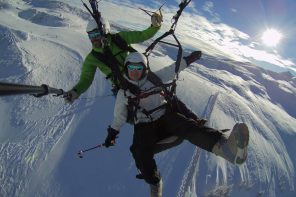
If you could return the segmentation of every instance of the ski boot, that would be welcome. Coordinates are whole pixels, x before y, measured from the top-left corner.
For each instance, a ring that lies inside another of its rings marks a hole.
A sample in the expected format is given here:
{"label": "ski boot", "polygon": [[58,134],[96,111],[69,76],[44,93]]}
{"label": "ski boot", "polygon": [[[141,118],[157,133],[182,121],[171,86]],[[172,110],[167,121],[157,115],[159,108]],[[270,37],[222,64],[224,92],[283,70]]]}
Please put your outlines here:
{"label": "ski boot", "polygon": [[150,191],[151,197],[162,197],[162,188],[163,182],[162,184],[162,179],[160,179],[159,183],[155,184],[157,185],[151,184],[150,185]]}
{"label": "ski boot", "polygon": [[249,131],[247,125],[243,123],[237,123],[233,128],[233,129],[228,139],[222,139],[215,144],[212,150],[212,152],[219,156],[220,156],[227,160],[236,165],[240,165],[244,163],[246,161],[247,157],[247,149],[249,141]]}

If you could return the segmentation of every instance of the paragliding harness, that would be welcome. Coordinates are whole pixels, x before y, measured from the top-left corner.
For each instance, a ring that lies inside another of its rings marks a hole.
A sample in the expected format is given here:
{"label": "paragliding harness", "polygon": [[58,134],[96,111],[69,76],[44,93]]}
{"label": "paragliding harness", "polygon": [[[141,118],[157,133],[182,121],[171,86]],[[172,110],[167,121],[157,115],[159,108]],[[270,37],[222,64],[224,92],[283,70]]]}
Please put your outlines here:
{"label": "paragliding harness", "polygon": [[128,111],[127,122],[132,123],[137,120],[137,111],[139,110],[149,118],[152,120],[151,114],[163,108],[167,108],[167,104],[164,104],[153,109],[149,110],[144,109],[139,106],[140,100],[148,97],[155,94],[159,94],[165,98],[167,101],[170,96],[168,91],[167,91],[170,86],[172,86],[172,83],[166,84],[164,84],[160,78],[153,72],[150,70],[148,70],[147,75],[147,80],[151,82],[155,87],[153,87],[150,89],[143,92],[142,93],[138,87],[136,88],[139,90],[132,89],[128,89],[134,96],[128,96]]}
{"label": "paragliding harness", "polygon": [[[151,114],[161,109],[166,109],[168,113],[170,112],[174,112],[179,113],[190,119],[192,119],[196,121],[200,120],[195,113],[194,113],[189,109],[186,106],[176,95],[175,92],[172,92],[171,89],[175,89],[176,84],[174,81],[169,83],[163,83],[161,79],[153,72],[149,70],[147,74],[147,80],[151,82],[151,83],[155,86],[148,90],[149,91],[141,92],[138,89],[136,93],[134,90],[129,89],[131,93],[132,93],[136,96],[131,97],[130,95],[128,98],[128,111],[127,122],[132,123],[136,120],[137,120],[137,116],[136,115],[138,110],[139,110],[149,118],[152,120]],[[139,106],[140,100],[148,97],[155,94],[159,94],[164,97],[167,103],[166,103],[155,108],[150,110],[147,110]],[[150,90],[153,89],[155,90]]]}
{"label": "paragliding harness", "polygon": [[[111,72],[106,78],[106,79],[110,79],[110,77],[114,84],[112,91],[115,97],[120,88],[127,89],[128,87],[127,80],[126,80],[122,77],[123,75],[122,71],[120,69],[120,65],[121,63],[115,57],[124,52],[133,52],[137,51],[134,48],[127,44],[125,40],[121,38],[119,34],[102,34],[106,37],[110,36],[111,38],[111,42],[115,44],[117,47],[121,49],[121,51],[114,55],[109,47],[109,46],[104,47],[103,51],[102,53],[92,50],[91,52],[93,56],[106,65],[110,68]],[[101,15],[99,11],[98,10],[98,4],[97,0],[89,0],[89,2],[93,11],[90,10],[86,4],[82,1],[83,4],[95,20],[97,23],[99,30],[103,33],[101,19]]]}
{"label": "paragliding harness", "polygon": [[116,58],[117,55],[124,52],[135,52],[136,50],[127,44],[126,41],[121,38],[118,34],[111,35],[111,37],[113,43],[119,48],[121,49],[121,51],[114,55],[111,51],[111,50],[108,46],[104,47],[103,52],[104,53],[97,52],[93,50],[91,51],[92,55],[98,59],[98,60],[106,65],[111,69],[111,74],[107,75],[106,79],[110,79],[111,78],[114,83],[113,90],[115,95],[116,95],[118,90],[122,88],[126,89],[127,87],[125,83],[127,83],[125,79],[122,77],[123,73],[121,72],[124,72],[120,70],[120,64],[121,64]]}
{"label": "paragliding harness", "polygon": [[[147,76],[147,80],[151,82],[155,87],[150,89],[154,89],[153,91],[149,91],[141,92],[138,90],[137,92],[133,92],[133,90],[129,89],[136,97],[128,97],[128,115],[127,122],[132,122],[137,120],[136,114],[138,110],[139,110],[152,120],[151,114],[165,107],[168,112],[175,112],[180,113],[186,117],[198,121],[200,121],[196,114],[195,114],[189,109],[186,106],[175,94],[176,90],[176,82],[178,78],[178,73],[181,61],[182,55],[182,47],[180,43],[174,33],[178,20],[184,8],[189,4],[191,0],[185,0],[179,5],[179,9],[177,13],[173,18],[175,20],[171,27],[169,31],[165,33],[154,41],[146,50],[144,54],[148,60],[150,54],[158,42],[174,46],[179,48],[178,53],[175,70],[176,75],[175,79],[171,82],[166,84],[162,82],[162,81],[156,74],[152,72],[149,66],[149,61],[147,61],[147,70],[148,68]],[[141,99],[142,99],[154,94],[159,94],[163,96],[167,102],[166,104],[160,106],[150,110],[142,109],[144,108],[139,107],[139,103]],[[161,40],[170,35],[172,35],[177,43],[177,44],[168,43]]]}
{"label": "paragliding harness", "polygon": [[[137,118],[136,116],[137,110],[141,110],[148,118],[154,112],[162,108],[167,108],[172,111],[175,111],[181,113],[187,117],[198,121],[198,117],[185,106],[175,95],[176,83],[178,76],[169,84],[164,84],[161,79],[150,70],[148,61],[148,68],[147,79],[154,85],[159,88],[156,90],[144,93],[139,91],[141,90],[136,86],[127,81],[123,76],[123,71],[120,70],[120,63],[115,57],[122,52],[128,51],[129,52],[135,52],[136,50],[126,43],[127,42],[118,35],[119,34],[115,34],[111,36],[111,41],[121,49],[122,51],[114,55],[112,53],[108,46],[105,47],[103,53],[95,52],[97,51],[92,50],[92,55],[110,68],[112,72],[106,78],[111,78],[114,83],[113,91],[116,97],[117,92],[120,88],[124,90],[129,90],[132,94],[137,95],[133,98],[129,97],[128,104],[128,111],[127,122],[133,124]],[[180,9],[174,17],[175,21],[171,27],[171,29],[153,42],[146,50],[144,54],[148,60],[149,53],[153,50],[153,49],[158,42],[160,42],[178,47],[179,48],[175,71],[177,76],[178,72],[182,56],[182,47],[178,40],[174,34],[177,22],[184,8],[188,5],[191,0],[187,1],[185,0],[179,5]],[[160,94],[164,96],[168,104],[163,105],[151,110],[146,110],[139,107],[139,100],[145,98],[153,94]],[[98,10],[98,6],[96,0],[89,0],[93,11],[92,13],[84,2],[84,5],[93,17],[97,22],[99,27],[103,26],[100,21],[101,15]],[[168,35],[172,35],[176,41],[178,45],[176,45],[160,41]],[[147,10],[141,9],[150,15]],[[162,5],[159,9],[160,13],[161,12]]]}

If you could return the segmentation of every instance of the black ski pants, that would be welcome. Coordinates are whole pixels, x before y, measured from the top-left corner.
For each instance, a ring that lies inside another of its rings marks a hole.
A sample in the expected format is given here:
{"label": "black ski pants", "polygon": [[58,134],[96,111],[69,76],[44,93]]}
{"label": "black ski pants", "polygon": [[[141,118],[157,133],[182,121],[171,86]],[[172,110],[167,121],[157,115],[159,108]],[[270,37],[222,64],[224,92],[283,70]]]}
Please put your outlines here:
{"label": "black ski pants", "polygon": [[136,164],[136,166],[141,172],[145,181],[150,184],[157,184],[160,180],[160,176],[158,172],[156,163],[154,159],[154,149],[156,145],[159,140],[163,139],[163,136],[174,135],[187,140],[193,144],[207,151],[211,152],[214,145],[221,139],[222,133],[219,131],[212,128],[207,127],[198,125],[194,120],[187,118],[181,114],[172,112],[173,113],[167,113],[157,120],[152,122],[146,123],[140,123],[134,126],[133,145],[129,148],[132,154]]}

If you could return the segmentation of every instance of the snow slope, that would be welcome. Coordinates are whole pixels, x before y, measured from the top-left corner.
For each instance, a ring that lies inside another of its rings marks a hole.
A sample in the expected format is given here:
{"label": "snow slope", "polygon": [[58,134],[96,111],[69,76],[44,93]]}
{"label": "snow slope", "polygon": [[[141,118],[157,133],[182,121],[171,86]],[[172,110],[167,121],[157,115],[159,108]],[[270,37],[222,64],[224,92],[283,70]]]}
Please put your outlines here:
{"label": "snow slope", "polygon": [[[250,127],[250,137],[249,158],[244,166],[236,167],[210,153],[204,151],[186,142],[179,146],[156,156],[164,181],[164,196],[291,196],[295,196],[295,170],[296,156],[295,149],[296,107],[294,103],[296,99],[296,79],[288,73],[274,73],[247,63],[205,55],[202,59],[180,73],[177,90],[177,94],[198,116],[209,117],[209,125],[216,128],[232,128],[235,122],[244,122]],[[0,149],[1,153],[0,164],[0,196],[55,196],[59,197],[76,196],[148,196],[148,187],[143,181],[135,179],[137,172],[129,150],[132,138],[132,126],[126,125],[122,130],[116,146],[108,149],[98,149],[87,153],[83,159],[76,158],[77,150],[94,146],[105,139],[107,126],[112,119],[114,99],[110,94],[108,82],[97,72],[96,79],[89,90],[73,105],[65,105],[62,99],[50,96],[37,99],[31,96],[0,97]],[[0,63],[0,81],[38,85],[45,84],[66,90],[70,89],[79,78],[81,63],[91,47],[84,30],[89,16],[79,1],[48,1],[20,0],[9,2],[1,0],[0,5]],[[133,15],[134,9],[123,5],[102,1],[103,14],[107,15],[113,23],[113,29],[142,29],[146,26],[133,23],[122,23],[127,10]],[[176,50],[167,46],[160,45],[150,59],[153,70],[173,62]],[[150,42],[146,42],[142,45],[135,45],[139,51],[144,51]],[[115,9],[119,11],[111,16],[110,10]],[[145,22],[149,23],[146,17]]]}

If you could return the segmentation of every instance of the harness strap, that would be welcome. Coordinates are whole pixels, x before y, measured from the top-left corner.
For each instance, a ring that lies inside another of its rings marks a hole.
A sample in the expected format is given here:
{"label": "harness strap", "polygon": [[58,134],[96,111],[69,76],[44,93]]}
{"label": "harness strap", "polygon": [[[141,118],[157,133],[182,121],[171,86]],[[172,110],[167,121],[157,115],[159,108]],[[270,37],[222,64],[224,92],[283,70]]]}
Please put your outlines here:
{"label": "harness strap", "polygon": [[108,47],[104,49],[104,53],[100,53],[93,50],[91,52],[94,57],[95,57],[110,68],[112,73],[112,74],[107,75],[107,78],[112,78],[116,86],[119,86],[118,82],[120,82],[120,83],[124,80],[120,78],[121,72],[118,65],[120,65],[119,64],[118,60],[114,57],[113,56],[111,51]]}
{"label": "harness strap", "polygon": [[91,53],[100,61],[106,65],[111,69],[111,73],[110,74],[106,76],[106,79],[112,78],[115,84],[115,85],[118,89],[121,88],[125,90],[130,89],[130,91],[134,94],[138,94],[139,92],[139,88],[134,85],[130,83],[123,77],[122,72],[119,68],[120,68],[121,63],[117,60],[116,56],[126,51],[132,52],[137,51],[127,44],[125,40],[120,37],[120,35],[116,34],[111,34],[110,33],[112,42],[122,50],[122,51],[118,52],[117,54],[113,55],[111,50],[109,47],[105,47],[103,53],[100,53],[93,50],[92,51]]}
{"label": "harness strap", "polygon": [[125,51],[134,52],[136,52],[136,50],[131,46],[127,44],[125,40],[121,38],[119,34],[111,34],[111,38],[112,42],[116,44],[119,48],[123,50],[123,51],[120,52],[115,55],[116,56],[121,53]]}
{"label": "harness strap", "polygon": [[159,94],[163,91],[161,90],[155,90],[153,91],[141,93],[135,97],[131,99],[135,99],[139,100],[145,98],[146,98],[151,95],[155,94]]}
{"label": "harness strap", "polygon": [[147,116],[149,116],[156,111],[157,111],[163,108],[166,108],[168,104],[166,103],[164,104],[159,106],[151,110],[149,110],[143,109],[142,112]]}
{"label": "harness strap", "polygon": [[165,108],[167,107],[168,103],[166,103],[155,108],[150,110],[147,110],[139,106],[140,100],[154,94],[161,94],[163,93],[164,98],[165,96],[165,91],[164,93],[162,89],[158,89],[160,90],[155,90],[150,92],[142,93],[138,94],[137,96],[132,98],[130,95],[128,98],[128,102],[129,110],[133,111],[132,112],[131,114],[134,119],[137,120],[137,115],[136,117],[137,110],[139,110],[148,117],[152,120],[151,114],[160,109]]}
{"label": "harness strap", "polygon": [[133,107],[136,107],[133,110],[132,115],[135,119],[136,121],[137,119],[137,115],[136,117],[137,111],[138,110],[139,110],[149,118],[152,120],[150,121],[153,121],[153,117],[152,119],[151,114],[161,109],[166,108],[168,104],[166,103],[164,104],[159,106],[155,108],[150,110],[146,110],[146,109],[140,107],[139,105]]}
{"label": "harness strap", "polygon": [[[148,57],[152,52],[158,42],[162,42],[163,41],[161,40],[170,35],[172,35],[177,44],[178,45],[173,45],[178,47],[178,51],[175,70],[176,75],[174,81],[173,79],[173,83],[176,83],[176,81],[178,78],[178,74],[180,66],[182,55],[182,50],[183,52],[182,46],[175,34],[175,30],[177,25],[177,23],[183,11],[186,7],[191,1],[192,0],[183,0],[179,5],[179,9],[176,14],[173,18],[174,21],[169,31],[165,32],[163,35],[154,40],[154,42],[149,45],[151,46],[148,46],[144,54],[147,58],[148,60]],[[172,86],[170,95],[172,96],[175,94],[176,86],[177,85],[174,85]],[[150,71],[149,64],[149,60],[148,63],[148,68]]]}

